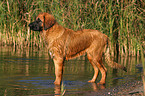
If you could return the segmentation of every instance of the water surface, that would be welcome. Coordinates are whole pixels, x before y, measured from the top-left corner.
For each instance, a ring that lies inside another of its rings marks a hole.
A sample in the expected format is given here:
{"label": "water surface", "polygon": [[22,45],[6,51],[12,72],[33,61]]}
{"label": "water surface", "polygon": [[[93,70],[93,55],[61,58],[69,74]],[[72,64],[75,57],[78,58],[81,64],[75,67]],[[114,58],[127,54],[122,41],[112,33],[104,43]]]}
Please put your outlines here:
{"label": "water surface", "polygon": [[54,70],[54,66],[53,62],[49,57],[47,51],[39,50],[32,50],[24,49],[18,50],[14,48],[5,47],[1,47],[0,50],[0,96],[29,96],[27,95],[34,96],[51,96],[62,94],[60,87],[62,87],[62,91],[65,91],[65,96],[78,96],[85,95],[86,91],[88,93],[94,91],[98,91],[117,86],[123,84],[128,81],[131,80],[137,80],[141,78],[140,68],[137,68],[136,65],[141,63],[140,58],[133,57],[119,58],[117,62],[127,67],[128,72],[125,72],[121,70],[114,70],[105,64],[108,70],[107,75],[106,83],[104,86],[100,85],[97,85],[101,77],[100,73],[99,76],[96,82],[97,83],[88,83],[87,81],[91,79],[93,75],[93,69],[90,63],[83,57],[68,61],[65,61],[63,80],[63,87],[61,86],[55,86],[53,83],[55,79]]}

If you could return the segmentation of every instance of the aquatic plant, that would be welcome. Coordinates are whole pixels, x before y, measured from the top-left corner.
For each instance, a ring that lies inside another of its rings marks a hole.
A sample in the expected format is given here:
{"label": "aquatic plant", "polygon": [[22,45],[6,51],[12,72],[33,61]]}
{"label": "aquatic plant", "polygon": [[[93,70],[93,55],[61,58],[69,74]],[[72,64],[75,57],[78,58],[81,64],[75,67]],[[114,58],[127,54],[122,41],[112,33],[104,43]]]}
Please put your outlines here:
{"label": "aquatic plant", "polygon": [[61,96],[65,96],[64,95],[66,91],[64,83],[62,81],[61,88]]}
{"label": "aquatic plant", "polygon": [[27,47],[34,48],[38,48],[40,49],[45,48],[45,44],[44,44],[39,32],[33,32],[29,30],[28,24],[35,19],[36,16],[41,12],[48,12],[54,15],[57,21],[60,24],[65,27],[75,30],[87,28],[85,29],[95,29],[100,30],[105,34],[109,36],[111,43],[113,51],[112,52],[113,55],[119,54],[123,56],[131,55],[136,56],[141,54],[141,50],[138,43],[133,41],[133,39],[143,42],[141,44],[144,50],[145,42],[145,37],[144,33],[145,31],[144,27],[145,22],[144,13],[144,5],[143,5],[145,2],[142,0],[130,0],[128,1],[120,0],[115,1],[111,0],[106,1],[102,0],[95,0],[91,1],[85,0],[68,0],[70,1],[64,0],[16,0],[18,1],[12,0],[4,0],[0,2],[0,45],[5,46],[12,46],[17,47],[22,49]]}

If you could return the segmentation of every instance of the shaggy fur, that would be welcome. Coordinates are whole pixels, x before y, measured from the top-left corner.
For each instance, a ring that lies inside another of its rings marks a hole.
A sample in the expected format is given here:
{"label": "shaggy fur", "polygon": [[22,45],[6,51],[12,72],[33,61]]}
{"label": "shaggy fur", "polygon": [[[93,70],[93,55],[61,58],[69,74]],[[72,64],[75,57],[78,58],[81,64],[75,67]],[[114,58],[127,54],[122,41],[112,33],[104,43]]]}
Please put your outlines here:
{"label": "shaggy fur", "polygon": [[[94,74],[93,78],[89,81],[87,82],[95,82],[96,79],[98,75],[99,70],[101,71],[102,77],[99,83],[100,84],[105,84],[106,74],[107,69],[105,67],[102,62],[102,56],[104,52],[105,54],[105,61],[106,61],[110,64],[107,64],[111,66],[114,68],[120,68],[126,71],[126,68],[114,62],[110,59],[108,43],[109,43],[108,38],[106,35],[97,30],[87,29],[82,30],[78,31],[74,31],[70,29],[62,27],[62,26],[57,23],[55,19],[51,14],[46,13],[43,13],[39,14],[35,21],[29,24],[30,29],[36,31],[41,31],[44,39],[48,45],[48,47],[50,54],[53,59],[55,67],[55,72],[56,78],[54,83],[58,85],[60,85],[62,80],[63,68],[63,64],[65,59],[66,60],[85,54],[86,52],[87,54],[88,59],[92,65],[94,69]],[[107,48],[107,52],[106,50]]]}

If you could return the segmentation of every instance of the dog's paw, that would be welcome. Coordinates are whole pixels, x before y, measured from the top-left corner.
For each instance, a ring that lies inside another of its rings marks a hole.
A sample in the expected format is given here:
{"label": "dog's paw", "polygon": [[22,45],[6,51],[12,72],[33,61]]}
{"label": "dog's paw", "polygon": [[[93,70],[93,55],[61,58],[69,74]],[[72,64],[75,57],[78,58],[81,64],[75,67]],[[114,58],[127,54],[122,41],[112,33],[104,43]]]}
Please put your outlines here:
{"label": "dog's paw", "polygon": [[92,80],[87,81],[90,83],[94,83],[96,81]]}
{"label": "dog's paw", "polygon": [[106,83],[104,82],[100,82],[96,84],[100,85],[104,85]]}

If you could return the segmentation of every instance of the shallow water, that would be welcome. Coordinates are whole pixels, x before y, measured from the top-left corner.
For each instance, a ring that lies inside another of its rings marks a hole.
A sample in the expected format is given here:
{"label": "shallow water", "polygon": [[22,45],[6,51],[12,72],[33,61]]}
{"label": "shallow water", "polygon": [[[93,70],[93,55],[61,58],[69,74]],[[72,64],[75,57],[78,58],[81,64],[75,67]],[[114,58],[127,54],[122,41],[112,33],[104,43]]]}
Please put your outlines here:
{"label": "shallow water", "polygon": [[26,50],[17,50],[14,48],[1,47],[0,50],[0,96],[29,96],[27,95],[34,96],[46,96],[55,95],[59,96],[59,94],[62,94],[62,91],[65,91],[65,96],[69,95],[70,96],[76,96],[85,95],[87,91],[87,93],[94,91],[98,91],[117,86],[123,84],[129,80],[136,80],[141,79],[141,72],[140,67],[136,67],[136,65],[141,63],[141,62],[140,58],[131,57],[129,58],[119,58],[117,62],[127,67],[127,72],[125,72],[121,70],[114,70],[105,64],[108,70],[107,75],[106,83],[103,87],[103,85],[97,85],[101,77],[100,73],[99,76],[96,82],[97,83],[88,83],[87,81],[91,79],[93,75],[93,69],[90,63],[82,57],[80,58],[74,59],[76,60],[65,61],[63,80],[63,86],[55,86],[53,83],[55,78],[53,61],[49,58],[48,53],[44,51],[33,50],[33,51],[25,49]]}

